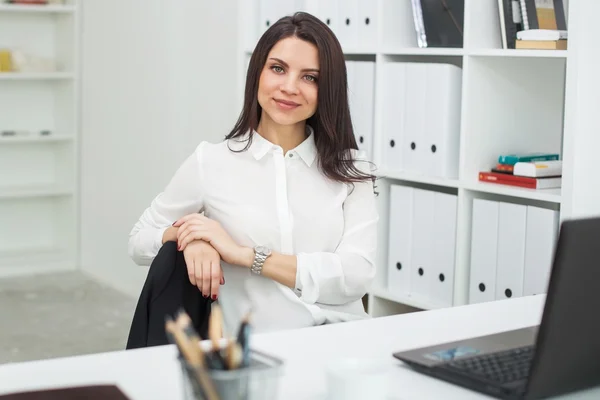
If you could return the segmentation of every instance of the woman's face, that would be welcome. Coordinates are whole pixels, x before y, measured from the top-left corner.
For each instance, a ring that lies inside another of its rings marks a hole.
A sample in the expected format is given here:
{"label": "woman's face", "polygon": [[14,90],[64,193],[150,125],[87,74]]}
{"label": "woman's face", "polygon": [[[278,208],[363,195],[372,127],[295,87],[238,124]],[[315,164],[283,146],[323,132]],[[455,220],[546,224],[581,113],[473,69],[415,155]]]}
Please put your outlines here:
{"label": "woman's face", "polygon": [[271,50],[261,73],[258,90],[258,101],[264,112],[276,123],[282,125],[292,125],[305,120],[312,116],[316,111],[317,106],[319,67],[318,49],[313,44],[294,37],[289,37],[278,42]]}

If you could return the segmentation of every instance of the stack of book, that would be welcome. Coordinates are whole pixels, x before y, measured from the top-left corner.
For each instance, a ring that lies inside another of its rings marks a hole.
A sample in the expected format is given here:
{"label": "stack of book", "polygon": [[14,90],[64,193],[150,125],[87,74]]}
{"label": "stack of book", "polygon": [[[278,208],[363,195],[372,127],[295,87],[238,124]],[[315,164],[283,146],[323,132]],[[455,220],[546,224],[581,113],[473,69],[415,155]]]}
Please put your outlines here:
{"label": "stack of book", "polygon": [[562,183],[562,160],[559,160],[559,155],[554,153],[527,153],[523,154],[517,154],[499,155],[498,162],[490,171],[481,171],[479,174],[479,181],[535,189],[543,189],[560,188]]}
{"label": "stack of book", "polygon": [[516,44],[515,48],[520,49],[535,49],[558,50],[567,50],[567,30],[559,31],[560,30],[537,29],[529,29],[531,30],[518,31],[517,36]]}

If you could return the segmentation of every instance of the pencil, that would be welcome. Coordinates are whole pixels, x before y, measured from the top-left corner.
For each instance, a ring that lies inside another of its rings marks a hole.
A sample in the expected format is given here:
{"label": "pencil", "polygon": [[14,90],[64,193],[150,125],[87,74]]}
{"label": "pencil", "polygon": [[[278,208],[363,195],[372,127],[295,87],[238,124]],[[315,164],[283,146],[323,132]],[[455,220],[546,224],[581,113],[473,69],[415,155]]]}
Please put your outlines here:
{"label": "pencil", "polygon": [[206,370],[201,349],[196,345],[189,341],[186,334],[180,328],[171,318],[166,318],[165,327],[168,335],[173,338],[176,343],[179,350],[182,354],[186,362],[194,369],[196,377],[208,400],[219,400],[219,397],[211,379]]}

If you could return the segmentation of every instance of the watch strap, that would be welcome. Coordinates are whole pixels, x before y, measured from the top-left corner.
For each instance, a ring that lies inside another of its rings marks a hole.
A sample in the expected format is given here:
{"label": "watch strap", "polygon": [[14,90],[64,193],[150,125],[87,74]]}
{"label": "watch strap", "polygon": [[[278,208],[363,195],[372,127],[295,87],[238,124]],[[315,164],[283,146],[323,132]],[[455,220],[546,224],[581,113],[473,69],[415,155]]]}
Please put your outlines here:
{"label": "watch strap", "polygon": [[255,250],[255,255],[254,260],[251,267],[251,271],[256,274],[260,275],[262,272],[262,270],[264,263],[268,256],[260,253]]}

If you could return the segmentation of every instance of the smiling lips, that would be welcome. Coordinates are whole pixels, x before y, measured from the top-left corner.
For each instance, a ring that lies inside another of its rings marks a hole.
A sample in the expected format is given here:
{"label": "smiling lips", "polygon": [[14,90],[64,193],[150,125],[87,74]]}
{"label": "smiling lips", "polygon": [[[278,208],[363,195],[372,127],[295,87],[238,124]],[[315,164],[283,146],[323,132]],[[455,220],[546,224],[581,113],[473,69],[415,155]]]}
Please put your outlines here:
{"label": "smiling lips", "polygon": [[295,108],[299,106],[300,104],[290,101],[288,101],[280,99],[274,99],[274,100],[279,107],[286,110],[290,110]]}

